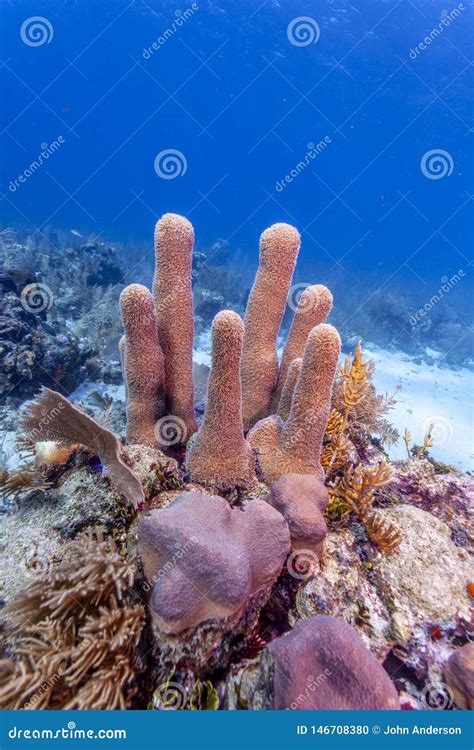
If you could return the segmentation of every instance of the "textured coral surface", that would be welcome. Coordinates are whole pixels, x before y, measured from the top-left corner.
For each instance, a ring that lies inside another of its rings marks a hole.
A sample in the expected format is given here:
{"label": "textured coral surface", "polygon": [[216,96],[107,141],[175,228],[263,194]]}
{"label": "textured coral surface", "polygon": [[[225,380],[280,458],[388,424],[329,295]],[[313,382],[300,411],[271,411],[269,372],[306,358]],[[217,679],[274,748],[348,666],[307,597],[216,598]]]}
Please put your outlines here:
{"label": "textured coral surface", "polygon": [[137,531],[140,552],[143,560],[145,574],[151,588],[150,606],[158,627],[165,632],[178,633],[210,619],[226,619],[242,609],[249,598],[262,587],[271,584],[279,574],[290,547],[288,527],[282,516],[267,504],[259,500],[252,501],[245,510],[233,510],[224,499],[198,492],[185,492],[178,496],[169,508],[154,511],[142,521]]}

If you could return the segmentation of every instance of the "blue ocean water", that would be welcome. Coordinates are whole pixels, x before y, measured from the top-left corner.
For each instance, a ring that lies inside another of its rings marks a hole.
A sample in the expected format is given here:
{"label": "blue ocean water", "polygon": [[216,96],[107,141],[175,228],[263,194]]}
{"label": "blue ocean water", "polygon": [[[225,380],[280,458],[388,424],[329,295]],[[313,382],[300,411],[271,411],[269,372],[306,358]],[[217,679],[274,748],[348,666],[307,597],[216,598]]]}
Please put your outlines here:
{"label": "blue ocean water", "polygon": [[[310,0],[228,0],[179,3],[162,0],[5,0],[2,4],[0,91],[2,225],[31,226],[41,231],[51,226],[114,240],[151,241],[153,223],[166,210],[186,214],[194,224],[199,248],[209,248],[220,237],[255,270],[259,233],[275,220],[295,224],[303,234],[297,279],[335,284],[348,296],[357,287],[417,294],[420,302],[431,297],[445,280],[462,270],[462,279],[448,301],[470,331],[472,289],[473,189],[472,178],[473,4],[430,0]],[[19,183],[19,178],[45,147],[53,150],[39,169]]]}

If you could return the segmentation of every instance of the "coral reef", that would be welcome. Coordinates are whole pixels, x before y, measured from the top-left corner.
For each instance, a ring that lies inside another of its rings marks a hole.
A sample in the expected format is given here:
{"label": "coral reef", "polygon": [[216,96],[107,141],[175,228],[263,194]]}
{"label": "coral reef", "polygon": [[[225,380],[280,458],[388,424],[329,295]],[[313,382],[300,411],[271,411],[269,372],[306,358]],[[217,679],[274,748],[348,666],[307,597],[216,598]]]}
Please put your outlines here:
{"label": "coral reef", "polygon": [[248,438],[257,455],[258,465],[262,478],[267,484],[271,484],[281,476],[290,473],[313,474],[322,480],[324,473],[321,464],[321,454],[324,435],[330,412],[332,387],[340,351],[340,341],[337,331],[329,324],[320,324],[309,333],[300,374],[295,387],[290,413],[285,423],[277,416],[267,417],[256,424],[249,433]]}
{"label": "coral reef", "polygon": [[125,336],[121,345],[122,365],[127,391],[127,442],[155,445],[157,441],[155,431],[157,420],[164,415],[165,409],[164,376],[164,360],[157,332],[157,324],[152,294],[143,285],[133,284],[122,290],[120,300]]}
{"label": "coral reef", "polygon": [[98,379],[112,369],[110,358],[120,328],[117,301],[124,274],[123,268],[117,256],[117,247],[92,239],[86,242],[71,242],[70,236],[59,238],[57,234],[46,229],[41,235],[32,235],[19,242],[14,234],[1,236],[0,250],[0,396],[8,396],[15,401],[36,392],[41,385],[63,389],[68,394],[88,376]]}
{"label": "coral reef", "polygon": [[455,704],[461,709],[468,710],[474,710],[474,643],[468,643],[453,653],[450,657],[445,666],[444,675],[446,682],[453,695]]}
{"label": "coral reef", "polygon": [[194,414],[194,390],[192,356],[194,333],[192,286],[192,255],[194,239],[194,230],[189,221],[183,217],[175,214],[165,214],[157,223],[155,231],[155,243],[156,263],[153,290],[157,321],[158,340],[164,355],[166,412],[184,424],[184,429],[179,442],[185,442],[198,429]]}
{"label": "coral reef", "polygon": [[390,679],[375,657],[366,648],[355,631],[342,619],[320,615],[306,620],[300,620],[290,632],[274,640],[263,653],[257,665],[243,676],[240,686],[242,696],[251,709],[302,710],[390,710],[399,709],[399,700],[397,692]]}
{"label": "coral reef", "polygon": [[47,570],[39,573],[29,587],[16,597],[7,609],[6,657],[0,661],[0,704],[2,708],[107,709],[122,709],[130,707],[136,689],[134,685],[138,668],[137,646],[142,632],[144,608],[130,600],[129,590],[136,573],[134,566],[119,555],[113,543],[90,532],[79,536],[64,548],[62,560]]}
{"label": "coral reef", "polygon": [[276,346],[278,333],[284,313],[288,293],[300,245],[300,235],[294,227],[283,223],[273,225],[262,233],[260,240],[260,262],[256,277],[248,301],[245,316],[245,330],[242,363],[243,413],[244,427],[247,431],[258,420],[268,415],[272,396],[277,383],[279,366]]}
{"label": "coral reef", "polygon": [[316,557],[322,556],[324,540],[328,529],[323,515],[328,502],[328,492],[322,482],[312,475],[288,474],[281,477],[272,485],[270,493],[263,498],[281,513],[287,522],[289,527],[293,550],[312,551]]}
{"label": "coral reef", "polygon": [[[1,274],[0,284],[0,396],[14,399],[35,393],[40,385],[60,385],[67,391],[75,387],[85,375],[85,364],[94,352],[90,343],[83,340],[73,333],[54,323],[50,324],[46,322],[46,315],[35,313],[32,299],[37,283],[33,281],[27,286],[29,303],[21,296],[23,287],[13,281],[11,274]],[[12,281],[11,291],[5,291],[8,278]]]}
{"label": "coral reef", "polygon": [[325,323],[333,304],[333,298],[331,292],[325,287],[321,285],[313,285],[306,288],[300,296],[288,337],[283,350],[276,388],[273,397],[273,412],[278,407],[283,389],[286,383],[290,367],[295,359],[302,358],[310,331],[319,324]]}
{"label": "coral reef", "polygon": [[237,621],[248,602],[259,591],[272,585],[281,570],[290,546],[288,528],[282,516],[261,500],[253,500],[244,511],[231,509],[224,499],[199,492],[184,492],[177,497],[168,509],[154,511],[142,521],[137,531],[140,552],[148,585],[151,590],[150,605],[154,621],[158,630],[170,634],[179,634],[208,620]]}
{"label": "coral reef", "polygon": [[[77,389],[69,398],[46,388],[18,415],[6,406],[0,412],[7,435],[0,445],[1,532],[0,561],[5,595],[3,652],[0,668],[0,705],[4,708],[35,708],[192,710],[243,709],[367,709],[429,706],[429,686],[443,681],[452,706],[472,708],[472,598],[470,506],[474,492],[473,478],[435,462],[430,456],[434,432],[429,426],[422,444],[414,447],[406,433],[407,460],[390,463],[385,450],[399,437],[386,418],[394,397],[378,396],[372,382],[373,368],[358,343],[339,369],[340,339],[336,329],[325,322],[333,303],[327,287],[312,284],[301,294],[279,366],[276,347],[300,242],[297,230],[278,223],[261,234],[259,268],[242,323],[246,292],[220,243],[214,250],[222,265],[216,289],[204,253],[193,253],[194,229],[184,217],[165,213],[156,226],[156,265],[153,293],[138,283],[124,288],[120,301],[124,334],[120,347],[125,387],[116,383],[115,353],[119,335],[118,294],[123,280],[115,251],[92,239],[71,247],[71,267],[85,258],[75,289],[82,296],[67,314],[63,294],[53,308],[26,321],[32,335],[47,334],[60,310],[91,357],[83,367],[100,380]],[[63,242],[48,229],[46,241],[34,238],[17,251],[19,259],[42,257],[40,272],[55,282],[52,261]],[[27,269],[5,265],[1,299],[15,308],[18,323],[23,287],[34,282]],[[207,358],[192,362],[195,317],[201,331],[212,316],[212,366],[208,380]],[[2,249],[10,264],[15,255],[16,239],[6,234]],[[81,341],[96,304],[98,321]],[[111,321],[104,346],[94,341]],[[71,388],[83,366],[75,362]],[[192,284],[198,308],[193,312]]]}
{"label": "coral reef", "polygon": [[254,479],[254,462],[251,448],[244,437],[242,417],[242,401],[240,375],[240,367],[244,328],[241,318],[233,311],[222,311],[215,317],[212,327],[212,367],[209,379],[206,406],[203,420],[189,453],[187,465],[191,478],[195,481],[213,486],[220,490],[249,487]]}
{"label": "coral reef", "polygon": [[22,420],[22,426],[31,441],[51,440],[65,444],[78,443],[98,454],[102,462],[107,468],[111,481],[127,498],[135,509],[143,505],[144,495],[140,481],[121,458],[119,441],[111,431],[98,423],[60,394],[44,387],[36,400],[30,403],[28,410]]}
{"label": "coral reef", "polygon": [[300,357],[293,360],[289,368],[286,380],[282,388],[280,399],[277,410],[277,415],[284,423],[288,418],[290,413],[294,390],[299,377],[300,376],[303,359]]}

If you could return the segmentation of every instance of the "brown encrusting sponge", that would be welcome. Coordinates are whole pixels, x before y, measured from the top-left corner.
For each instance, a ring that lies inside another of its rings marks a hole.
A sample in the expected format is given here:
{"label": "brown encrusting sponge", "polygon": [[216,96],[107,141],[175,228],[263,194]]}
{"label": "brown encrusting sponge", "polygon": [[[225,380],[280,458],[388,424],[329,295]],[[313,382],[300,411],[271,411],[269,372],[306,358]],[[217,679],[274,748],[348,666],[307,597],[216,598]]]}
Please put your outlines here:
{"label": "brown encrusting sponge", "polygon": [[155,231],[155,242],[156,264],[153,286],[157,324],[158,337],[164,356],[166,407],[166,414],[183,421],[185,428],[182,437],[183,444],[197,430],[197,424],[194,413],[194,391],[192,361],[194,333],[194,323],[192,285],[192,257],[194,238],[194,231],[190,222],[180,215],[167,213],[157,223]]}
{"label": "brown encrusting sponge", "polygon": [[258,271],[250,294],[245,315],[245,331],[242,364],[243,417],[245,431],[250,429],[256,422],[269,414],[271,400],[278,378],[277,337],[285,309],[289,289],[300,245],[300,233],[293,227],[284,223],[277,223],[265,230],[260,237],[260,259]]}
{"label": "brown encrusting sponge", "polygon": [[127,426],[126,435],[128,443],[157,445],[155,426],[158,419],[164,415],[165,408],[164,397],[164,359],[158,338],[156,317],[152,295],[147,288],[139,284],[131,284],[124,289],[120,296],[120,304],[125,336],[120,345],[124,375],[127,391]]}
{"label": "brown encrusting sponge", "polygon": [[281,476],[289,473],[304,474],[313,474],[322,480],[325,475],[320,460],[324,435],[330,412],[332,388],[340,353],[341,343],[337,330],[329,324],[321,324],[310,331],[304,354],[300,375],[296,384],[289,416],[285,423],[277,416],[271,416],[258,422],[249,433],[248,438],[257,455],[258,467],[264,483],[271,484]]}
{"label": "brown encrusting sponge", "polygon": [[212,325],[212,367],[209,379],[205,414],[194,443],[189,453],[187,464],[192,480],[211,485],[221,490],[227,490],[236,487],[248,487],[254,478],[254,461],[251,447],[245,439],[243,431],[240,369],[244,329],[243,321],[238,314],[230,310],[226,310],[217,314]]}

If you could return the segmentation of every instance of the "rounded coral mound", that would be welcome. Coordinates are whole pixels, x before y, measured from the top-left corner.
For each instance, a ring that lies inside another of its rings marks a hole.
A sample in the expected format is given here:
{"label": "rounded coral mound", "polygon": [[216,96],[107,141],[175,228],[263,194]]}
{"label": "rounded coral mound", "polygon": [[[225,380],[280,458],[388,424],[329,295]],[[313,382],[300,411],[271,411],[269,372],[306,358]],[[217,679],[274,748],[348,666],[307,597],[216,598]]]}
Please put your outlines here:
{"label": "rounded coral mound", "polygon": [[238,617],[253,596],[267,586],[267,593],[279,574],[290,548],[289,528],[280,513],[263,501],[255,500],[243,511],[232,509],[225,499],[198,492],[187,491],[180,494],[168,508],[154,511],[143,520],[137,531],[139,547],[149,588],[151,613],[155,624],[159,631],[176,634],[212,619],[224,620]]}
{"label": "rounded coral mound", "polygon": [[274,664],[273,686],[274,692],[274,708],[278,710],[290,709],[311,710],[399,710],[399,700],[397,692],[388,675],[372,653],[368,651],[353,628],[339,618],[320,615],[309,619],[299,621],[291,631],[273,641],[268,648]]}

